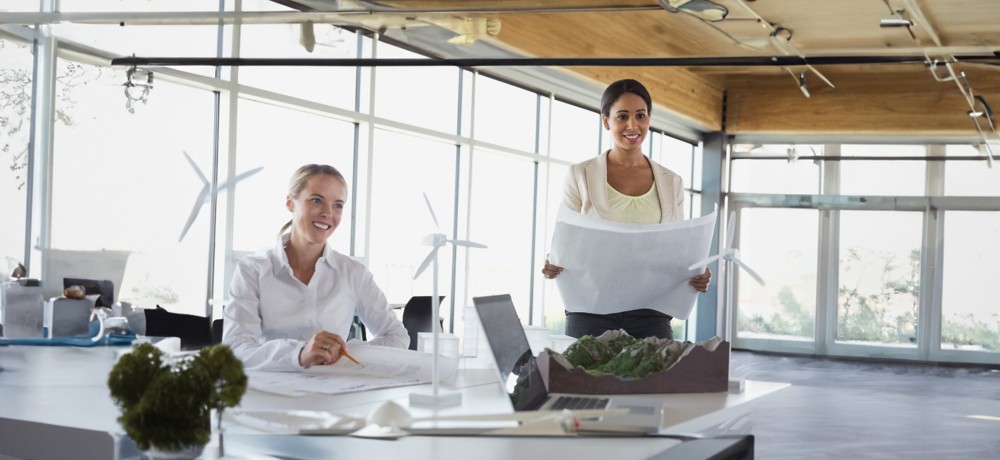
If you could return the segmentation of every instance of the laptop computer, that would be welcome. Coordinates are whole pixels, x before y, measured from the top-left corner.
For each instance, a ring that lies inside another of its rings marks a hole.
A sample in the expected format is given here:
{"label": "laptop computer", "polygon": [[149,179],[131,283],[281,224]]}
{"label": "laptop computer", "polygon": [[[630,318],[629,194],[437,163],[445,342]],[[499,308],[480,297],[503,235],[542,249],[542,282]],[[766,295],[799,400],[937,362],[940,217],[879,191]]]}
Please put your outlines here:
{"label": "laptop computer", "polygon": [[472,298],[499,372],[500,382],[512,396],[512,403],[515,411],[576,409],[628,409],[628,414],[579,420],[579,430],[584,431],[647,433],[658,431],[662,422],[663,410],[663,401],[658,397],[634,395],[606,395],[549,393],[546,387],[510,295],[505,294]]}

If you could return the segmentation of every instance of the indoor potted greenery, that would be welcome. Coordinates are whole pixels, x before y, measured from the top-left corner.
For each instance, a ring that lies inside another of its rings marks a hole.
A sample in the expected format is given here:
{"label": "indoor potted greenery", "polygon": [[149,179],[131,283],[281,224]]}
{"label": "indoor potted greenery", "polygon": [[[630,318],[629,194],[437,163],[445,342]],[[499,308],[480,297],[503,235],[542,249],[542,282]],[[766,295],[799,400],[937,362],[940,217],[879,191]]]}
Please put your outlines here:
{"label": "indoor potted greenery", "polygon": [[153,345],[147,343],[139,345],[119,359],[109,375],[108,384],[112,398],[121,411],[118,421],[140,449],[152,454],[154,458],[164,453],[175,453],[171,457],[197,457],[211,438],[211,411],[215,408],[220,424],[223,410],[238,404],[246,389],[247,381],[242,362],[235,357],[227,345],[217,345],[204,348],[196,354],[175,358],[169,357]]}

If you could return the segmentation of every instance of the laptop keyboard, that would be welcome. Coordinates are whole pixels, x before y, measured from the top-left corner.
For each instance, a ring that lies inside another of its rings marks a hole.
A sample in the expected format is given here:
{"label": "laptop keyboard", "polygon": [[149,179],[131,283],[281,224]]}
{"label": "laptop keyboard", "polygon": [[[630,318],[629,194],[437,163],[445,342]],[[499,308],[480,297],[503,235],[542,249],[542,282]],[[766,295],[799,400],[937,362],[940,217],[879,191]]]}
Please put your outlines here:
{"label": "laptop keyboard", "polygon": [[605,408],[609,402],[609,398],[569,396],[558,396],[551,406],[551,410],[561,410],[565,409],[574,410],[601,409]]}

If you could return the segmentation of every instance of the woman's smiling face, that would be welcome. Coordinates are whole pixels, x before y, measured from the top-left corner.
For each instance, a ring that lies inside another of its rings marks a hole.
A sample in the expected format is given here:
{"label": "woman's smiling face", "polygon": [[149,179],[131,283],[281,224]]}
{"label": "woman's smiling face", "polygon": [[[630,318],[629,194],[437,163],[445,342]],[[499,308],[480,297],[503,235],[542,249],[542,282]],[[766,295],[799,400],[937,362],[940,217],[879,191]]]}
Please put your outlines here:
{"label": "woman's smiling face", "polygon": [[296,197],[289,196],[286,201],[288,208],[293,213],[293,232],[297,232],[308,241],[316,243],[324,243],[338,226],[341,221],[347,195],[346,186],[337,178],[324,174],[318,174],[309,178],[305,186]]}
{"label": "woman's smiling face", "polygon": [[626,150],[640,149],[647,135],[650,121],[649,114],[649,108],[643,98],[633,93],[623,93],[610,107],[609,115],[603,117],[604,126],[611,132],[616,148]]}

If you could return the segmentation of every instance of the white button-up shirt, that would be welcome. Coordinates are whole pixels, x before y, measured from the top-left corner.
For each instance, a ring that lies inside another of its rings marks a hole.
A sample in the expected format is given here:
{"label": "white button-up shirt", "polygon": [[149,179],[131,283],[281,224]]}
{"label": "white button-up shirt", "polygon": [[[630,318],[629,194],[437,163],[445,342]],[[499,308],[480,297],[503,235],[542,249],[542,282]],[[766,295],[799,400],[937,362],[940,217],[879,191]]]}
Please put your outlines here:
{"label": "white button-up shirt", "polygon": [[346,337],[356,313],[373,337],[367,342],[373,345],[407,348],[410,340],[406,329],[396,317],[382,291],[375,283],[372,274],[363,264],[337,252],[327,245],[315,268],[315,272],[307,286],[294,277],[283,247],[288,242],[286,234],[277,246],[264,254],[245,257],[239,262],[231,283],[230,294],[232,302],[223,309],[224,322],[223,343],[230,346],[236,356],[242,360],[246,370],[302,370],[298,360],[300,350],[317,331],[324,330]]}

